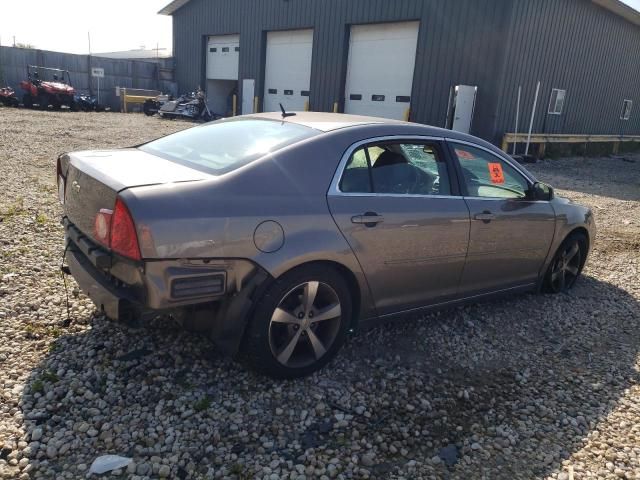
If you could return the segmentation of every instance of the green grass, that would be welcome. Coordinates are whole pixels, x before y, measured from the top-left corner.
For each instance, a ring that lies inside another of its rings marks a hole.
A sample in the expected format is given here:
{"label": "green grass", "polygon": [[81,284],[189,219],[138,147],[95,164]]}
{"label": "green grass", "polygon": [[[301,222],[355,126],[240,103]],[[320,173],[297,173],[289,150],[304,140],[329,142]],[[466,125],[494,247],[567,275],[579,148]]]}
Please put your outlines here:
{"label": "green grass", "polygon": [[54,326],[54,327],[51,328],[49,332],[54,338],[57,338],[62,335],[63,331],[59,328]]}
{"label": "green grass", "polygon": [[47,218],[45,214],[39,212],[36,217],[36,221],[39,225],[43,225],[47,222]]}
{"label": "green grass", "polygon": [[42,393],[44,390],[44,385],[42,381],[40,380],[35,380],[31,385],[31,393]]}
{"label": "green grass", "polygon": [[193,407],[196,412],[200,412],[208,409],[211,405],[211,398],[207,396],[206,396],[196,402]]}
{"label": "green grass", "polygon": [[55,383],[59,381],[59,377],[53,372],[49,370],[45,370],[42,374],[41,376],[41,380],[44,381],[51,383]]}
{"label": "green grass", "polygon": [[15,202],[9,206],[6,212],[0,212],[0,216],[7,218],[11,218],[23,214],[27,211],[24,207],[24,200],[21,196],[15,200]]}
{"label": "green grass", "polygon": [[241,478],[244,478],[244,467],[241,463],[236,463],[231,466],[230,470],[230,474],[235,475]]}

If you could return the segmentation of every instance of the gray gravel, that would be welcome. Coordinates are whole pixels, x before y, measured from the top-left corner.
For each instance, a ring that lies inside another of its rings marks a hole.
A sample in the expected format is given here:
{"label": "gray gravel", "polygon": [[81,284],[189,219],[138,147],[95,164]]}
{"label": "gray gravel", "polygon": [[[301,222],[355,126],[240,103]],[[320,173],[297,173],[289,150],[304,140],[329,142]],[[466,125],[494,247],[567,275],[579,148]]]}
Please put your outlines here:
{"label": "gray gravel", "polygon": [[127,456],[135,461],[124,470],[112,472],[108,478],[308,478],[510,478],[640,478],[640,401],[638,350],[640,343],[640,156],[633,163],[614,158],[557,160],[531,166],[536,175],[558,186],[559,192],[594,208],[600,235],[584,276],[568,296],[525,295],[398,321],[355,336],[330,366],[305,380],[278,382],[255,375],[217,353],[207,340],[179,330],[165,319],[135,330],[95,315],[93,307],[70,279],[71,324],[67,321],[62,280],[58,271],[62,253],[62,236],[54,177],[56,154],[70,149],[127,146],[189,125],[136,115],[37,112],[5,109],[0,109],[0,325],[0,478],[83,478],[95,458],[106,453]]}

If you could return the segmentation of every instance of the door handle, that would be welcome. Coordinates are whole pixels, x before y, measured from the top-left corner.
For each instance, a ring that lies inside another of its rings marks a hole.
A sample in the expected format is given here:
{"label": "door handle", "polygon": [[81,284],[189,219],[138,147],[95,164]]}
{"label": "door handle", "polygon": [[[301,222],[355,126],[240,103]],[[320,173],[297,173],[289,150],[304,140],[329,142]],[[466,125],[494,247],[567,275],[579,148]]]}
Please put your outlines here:
{"label": "door handle", "polygon": [[473,215],[475,220],[483,221],[484,223],[488,223],[496,218],[496,216],[489,211],[484,211],[484,212],[477,214]]}
{"label": "door handle", "polygon": [[366,214],[353,216],[350,221],[355,224],[363,224],[367,227],[375,227],[379,223],[383,222],[384,218],[383,216],[379,215],[374,212],[366,212]]}

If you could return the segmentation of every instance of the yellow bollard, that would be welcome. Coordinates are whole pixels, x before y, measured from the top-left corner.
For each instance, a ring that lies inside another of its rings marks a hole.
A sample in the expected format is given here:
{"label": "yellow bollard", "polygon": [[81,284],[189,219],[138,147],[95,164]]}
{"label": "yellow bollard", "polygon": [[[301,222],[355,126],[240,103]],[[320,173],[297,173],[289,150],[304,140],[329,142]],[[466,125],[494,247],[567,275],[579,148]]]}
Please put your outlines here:
{"label": "yellow bollard", "polygon": [[404,117],[404,121],[408,122],[410,118],[410,108],[408,108],[405,110]]}
{"label": "yellow bollard", "polygon": [[308,99],[307,101],[305,101],[304,107],[304,111],[307,112],[309,111],[309,107],[310,107]]}
{"label": "yellow bollard", "polygon": [[333,113],[338,113],[339,106],[338,102],[334,102],[333,109]]}

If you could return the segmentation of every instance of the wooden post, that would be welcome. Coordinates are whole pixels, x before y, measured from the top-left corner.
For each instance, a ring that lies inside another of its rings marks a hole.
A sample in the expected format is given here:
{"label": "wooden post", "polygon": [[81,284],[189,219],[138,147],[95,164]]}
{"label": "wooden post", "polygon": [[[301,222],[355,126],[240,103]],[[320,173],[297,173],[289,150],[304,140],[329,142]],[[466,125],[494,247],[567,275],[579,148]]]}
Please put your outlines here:
{"label": "wooden post", "polygon": [[538,151],[538,157],[539,159],[543,159],[546,153],[546,142],[542,142],[539,144]]}
{"label": "wooden post", "polygon": [[621,142],[617,141],[613,143],[613,154],[617,154],[619,153],[620,143]]}

